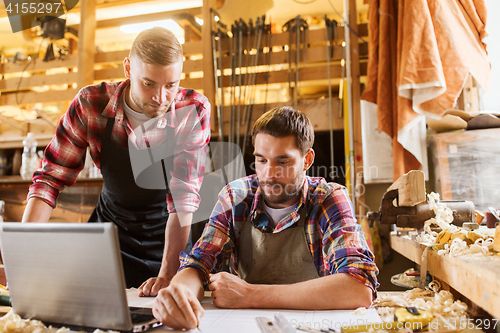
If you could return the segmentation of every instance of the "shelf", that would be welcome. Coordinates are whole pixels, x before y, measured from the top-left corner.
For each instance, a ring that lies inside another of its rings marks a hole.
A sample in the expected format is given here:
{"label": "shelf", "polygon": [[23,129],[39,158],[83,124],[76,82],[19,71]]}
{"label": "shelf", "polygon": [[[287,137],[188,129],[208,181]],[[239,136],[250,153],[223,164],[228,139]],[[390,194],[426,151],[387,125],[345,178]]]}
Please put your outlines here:
{"label": "shelf", "polygon": [[[438,255],[436,251],[428,250],[427,261],[427,269],[431,275],[443,281],[467,298],[482,308],[495,318],[500,319],[500,256],[479,257],[471,255],[458,257],[444,256]],[[391,245],[392,249],[418,264],[422,264],[422,253],[426,247],[408,238],[398,236],[394,233],[391,233]]]}

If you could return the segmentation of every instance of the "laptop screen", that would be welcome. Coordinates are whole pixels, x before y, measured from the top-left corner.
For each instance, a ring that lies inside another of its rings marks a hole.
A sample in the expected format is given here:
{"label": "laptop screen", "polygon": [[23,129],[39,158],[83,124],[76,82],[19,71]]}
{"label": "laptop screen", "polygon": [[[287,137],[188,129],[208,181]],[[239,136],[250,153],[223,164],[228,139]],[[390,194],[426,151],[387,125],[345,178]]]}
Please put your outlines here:
{"label": "laptop screen", "polygon": [[0,242],[13,308],[15,312],[25,318],[33,318],[48,322],[70,325],[121,330],[130,330],[132,326],[126,298],[124,278],[116,228],[112,223],[0,223]]}

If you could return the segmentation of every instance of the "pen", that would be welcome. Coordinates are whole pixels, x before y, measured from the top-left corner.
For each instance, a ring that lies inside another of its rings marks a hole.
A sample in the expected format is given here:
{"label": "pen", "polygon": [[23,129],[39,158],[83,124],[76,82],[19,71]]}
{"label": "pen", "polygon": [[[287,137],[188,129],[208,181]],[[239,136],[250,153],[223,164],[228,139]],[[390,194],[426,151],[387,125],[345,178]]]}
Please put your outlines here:
{"label": "pen", "polygon": [[199,328],[199,322],[197,318],[197,324],[196,328],[201,332],[203,331]]}

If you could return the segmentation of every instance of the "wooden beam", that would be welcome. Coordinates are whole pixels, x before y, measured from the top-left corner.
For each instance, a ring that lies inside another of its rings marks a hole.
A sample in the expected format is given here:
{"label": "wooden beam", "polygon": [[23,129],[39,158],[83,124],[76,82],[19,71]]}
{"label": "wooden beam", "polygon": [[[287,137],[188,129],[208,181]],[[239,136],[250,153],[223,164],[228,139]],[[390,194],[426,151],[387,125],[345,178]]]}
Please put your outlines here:
{"label": "wooden beam", "polygon": [[217,126],[217,120],[213,115],[216,114],[216,94],[214,76],[214,67],[212,49],[212,39],[211,24],[212,18],[210,9],[214,7],[216,1],[212,0],[203,0],[202,17],[204,23],[202,27],[202,37],[203,67],[204,74],[203,77],[203,92],[211,104],[212,113],[212,130]]}
{"label": "wooden beam", "polygon": [[411,170],[411,171],[403,175],[395,182],[389,187],[387,191],[398,189],[398,205],[404,207],[411,207],[422,202],[426,201],[426,193],[424,175],[423,171],[419,170]]}
{"label": "wooden beam", "polygon": [[[139,0],[97,0],[96,3],[96,8],[99,9],[113,7],[122,6],[132,4],[137,4]],[[78,4],[68,12],[72,13],[77,13],[81,11],[81,3],[84,1],[78,1]],[[0,5],[0,18],[8,16],[7,15],[7,13],[5,9],[5,5]],[[141,2],[154,1],[156,0],[141,0]]]}
{"label": "wooden beam", "polygon": [[[155,21],[170,19],[176,19],[183,18],[187,15],[194,17],[201,14],[201,7],[196,7],[194,8],[189,8],[185,9],[146,14],[134,16],[120,17],[120,18],[96,21],[96,29],[101,29],[121,26],[123,25],[132,24]],[[74,25],[67,26],[75,29],[79,29],[79,23]]]}
{"label": "wooden beam", "polygon": [[16,63],[18,64],[10,63],[0,64],[0,73],[5,74],[18,73],[24,70],[24,72],[31,72],[44,71],[49,69],[65,67],[76,67],[78,64],[78,55],[67,55],[63,59],[59,58],[53,61],[45,62],[40,59],[36,59],[26,66],[26,63]]}
{"label": "wooden beam", "polygon": [[77,80],[78,90],[94,82],[94,66],[95,48],[96,8],[96,0],[86,0],[81,2],[81,20],[79,33],[78,52],[78,78]]}
{"label": "wooden beam", "polygon": [[[23,123],[17,121],[13,119],[0,114],[0,123],[2,123],[9,126],[22,131],[25,132],[27,132],[27,126],[23,126]],[[4,104],[2,103],[2,105],[6,105]]]}
{"label": "wooden beam", "polygon": [[[325,51],[325,46],[310,47],[306,49],[306,64],[309,65],[313,63],[322,62],[326,63],[327,59]],[[283,64],[288,64],[288,52],[282,51],[284,52],[272,52],[270,56],[269,63],[270,65]],[[333,56],[330,61],[340,61],[343,57],[343,46],[333,46]],[[359,47],[360,47],[359,51],[361,56],[367,57],[368,53],[368,47],[364,44],[360,44]],[[224,68],[231,68],[230,60],[230,56],[223,56],[223,61],[222,61]],[[260,53],[258,63],[261,66],[267,63],[266,57],[269,55]],[[250,62],[254,60],[254,55],[250,54]],[[243,55],[243,63],[246,63],[246,55]]]}
{"label": "wooden beam", "polygon": [[364,190],[358,192],[358,188],[364,188],[363,173],[362,135],[361,126],[361,120],[360,101],[361,91],[360,74],[361,76],[359,45],[357,34],[358,34],[357,11],[356,0],[349,0],[349,12],[350,32],[351,78],[352,94],[351,98],[352,102],[353,126],[353,137],[354,147],[350,147],[354,149],[354,164],[352,172],[356,172],[356,189],[357,197],[355,210],[356,216],[362,217],[365,216],[367,212],[364,204],[365,200]]}
{"label": "wooden beam", "polygon": [[[328,106],[328,99],[302,99],[298,101],[298,109],[308,115],[313,125],[315,131],[329,131],[329,123],[324,121],[328,116],[329,111]],[[251,125],[265,112],[275,107],[289,105],[291,106],[294,103],[290,102],[287,103],[279,102],[278,103],[258,104],[254,104],[252,114]],[[229,129],[231,116],[229,106],[225,106],[223,110],[224,114],[224,133],[229,133]],[[334,117],[333,128],[335,130],[339,130],[343,129],[343,118]],[[338,113],[338,98],[333,98],[332,101],[333,111],[334,115]],[[241,124],[240,133],[244,134],[246,130],[246,125]],[[218,137],[217,131],[213,129],[212,136],[214,137]]]}
{"label": "wooden beam", "polygon": [[[196,41],[188,42],[184,43],[183,48],[183,55],[186,56],[194,55],[203,54],[204,51],[203,46],[204,45],[202,40],[198,41]],[[203,27],[202,30],[203,32]]]}
{"label": "wooden beam", "polygon": [[6,90],[7,91],[13,91],[26,89],[32,87],[38,87],[48,85],[52,85],[71,84],[76,82],[77,78],[77,73],[63,73],[65,74],[43,75],[35,75],[27,77],[19,78],[15,78],[0,80],[0,89],[4,94]]}
{"label": "wooden beam", "polygon": [[[54,102],[72,100],[78,92],[78,89],[68,89],[60,91],[54,90],[46,92],[38,93],[40,92],[20,92],[17,99],[20,105],[36,103]],[[11,93],[9,94],[4,94],[0,95],[0,105],[18,105],[16,98],[15,93]]]}
{"label": "wooden beam", "polygon": [[[438,255],[436,251],[428,250],[427,259],[427,269],[432,276],[441,280],[482,308],[495,318],[500,318],[500,262],[496,256],[483,257],[481,259],[464,256],[455,257],[448,255]],[[398,237],[394,232],[390,236],[392,249],[418,264],[422,263],[422,256],[425,246],[413,241],[408,238]]]}
{"label": "wooden beam", "polygon": [[[299,76],[301,82],[306,81],[311,81],[324,79],[328,78],[326,65],[322,65],[318,66],[312,66],[299,69]],[[269,83],[288,83],[288,70],[284,70],[258,73],[256,75],[255,84],[266,84],[266,79],[269,75]],[[342,73],[342,68],[340,64],[335,64],[330,66],[331,68],[331,78],[341,77]],[[230,76],[224,76],[223,81],[224,87],[228,87],[230,82]],[[366,63],[361,63],[361,73],[366,76]],[[246,76],[248,74],[242,74],[242,81],[245,82]],[[235,76],[238,78],[238,75]]]}

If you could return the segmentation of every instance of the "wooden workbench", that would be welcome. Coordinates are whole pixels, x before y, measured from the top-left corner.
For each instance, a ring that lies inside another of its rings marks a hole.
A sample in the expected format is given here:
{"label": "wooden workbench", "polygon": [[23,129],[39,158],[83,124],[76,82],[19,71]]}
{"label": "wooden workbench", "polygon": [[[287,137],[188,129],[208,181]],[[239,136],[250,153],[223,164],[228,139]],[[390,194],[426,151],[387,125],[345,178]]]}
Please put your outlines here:
{"label": "wooden workbench", "polygon": [[[471,255],[455,257],[438,255],[436,251],[429,250],[427,252],[427,270],[433,276],[444,282],[474,303],[486,311],[495,318],[500,319],[500,256],[482,257]],[[391,233],[391,245],[392,249],[418,264],[422,265],[422,256],[425,246],[407,237],[397,236],[396,233]]]}

